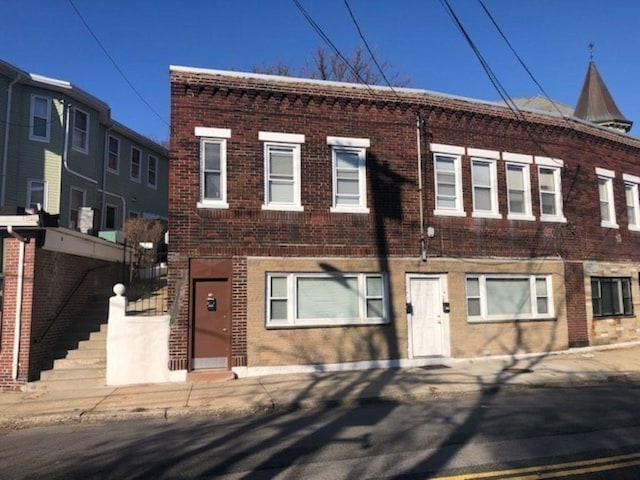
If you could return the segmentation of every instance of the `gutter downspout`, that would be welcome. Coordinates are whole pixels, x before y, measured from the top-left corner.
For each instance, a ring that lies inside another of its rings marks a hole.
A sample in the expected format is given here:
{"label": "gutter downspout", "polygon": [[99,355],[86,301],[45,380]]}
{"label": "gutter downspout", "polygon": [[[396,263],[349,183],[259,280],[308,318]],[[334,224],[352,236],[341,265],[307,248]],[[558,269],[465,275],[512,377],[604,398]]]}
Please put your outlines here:
{"label": "gutter downspout", "polygon": [[7,170],[10,127],[11,122],[10,121],[12,97],[12,93],[13,85],[17,83],[21,79],[22,75],[18,73],[18,76],[9,84],[7,93],[6,114],[5,120],[6,118],[4,137],[2,167],[0,193],[0,206],[4,206],[6,195],[5,196]]}
{"label": "gutter downspout", "polygon": [[427,255],[425,235],[424,220],[423,192],[422,177],[421,146],[421,135],[422,119],[419,113],[416,113],[417,155],[418,186],[419,202],[420,241],[420,250],[421,260],[426,263],[427,259]]}
{"label": "gutter downspout", "polygon": [[17,286],[16,296],[15,319],[14,338],[12,364],[12,378],[15,382],[18,378],[21,329],[22,302],[23,294],[24,265],[25,245],[29,241],[14,231],[12,226],[8,225],[6,231],[20,242],[18,263]]}

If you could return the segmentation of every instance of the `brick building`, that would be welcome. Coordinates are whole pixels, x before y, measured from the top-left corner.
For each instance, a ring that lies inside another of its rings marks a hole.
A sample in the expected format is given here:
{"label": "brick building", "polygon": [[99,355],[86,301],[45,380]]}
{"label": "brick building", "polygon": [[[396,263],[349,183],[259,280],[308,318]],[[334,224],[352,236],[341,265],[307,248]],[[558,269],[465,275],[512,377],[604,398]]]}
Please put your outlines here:
{"label": "brick building", "polygon": [[[640,251],[640,140],[626,134],[631,123],[621,115],[591,64],[584,98],[572,118],[539,110],[513,110],[501,105],[411,89],[400,89],[181,67],[171,67],[172,134],[169,191],[169,291],[171,306],[170,368],[187,371],[234,370],[238,375],[339,368],[430,364],[444,359],[552,351],[573,347],[638,340],[640,332],[638,318]],[[599,89],[601,102],[589,104],[591,89]]]}

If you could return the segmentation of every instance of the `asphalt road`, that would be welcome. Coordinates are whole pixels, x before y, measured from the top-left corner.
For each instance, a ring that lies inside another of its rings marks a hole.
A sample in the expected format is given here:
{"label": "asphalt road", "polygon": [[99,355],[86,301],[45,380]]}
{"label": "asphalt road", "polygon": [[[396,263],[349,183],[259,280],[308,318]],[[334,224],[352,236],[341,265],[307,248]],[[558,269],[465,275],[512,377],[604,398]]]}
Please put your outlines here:
{"label": "asphalt road", "polygon": [[560,472],[571,474],[568,478],[640,478],[640,385],[624,383],[585,388],[548,388],[515,393],[498,391],[411,404],[384,403],[325,410],[302,410],[288,413],[227,418],[193,418],[52,426],[0,431],[0,479],[81,479],[214,478],[353,479],[376,478],[475,478],[467,472],[494,471],[497,478],[527,478],[533,468],[543,475],[530,478],[557,478]]}

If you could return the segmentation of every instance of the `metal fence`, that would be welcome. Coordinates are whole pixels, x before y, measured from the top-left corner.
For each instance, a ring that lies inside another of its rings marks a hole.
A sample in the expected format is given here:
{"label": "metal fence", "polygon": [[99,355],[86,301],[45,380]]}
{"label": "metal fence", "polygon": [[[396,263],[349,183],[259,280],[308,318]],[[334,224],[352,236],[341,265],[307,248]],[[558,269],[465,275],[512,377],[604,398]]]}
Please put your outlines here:
{"label": "metal fence", "polygon": [[128,278],[126,295],[128,300],[127,315],[147,316],[167,314],[168,308],[167,281],[167,263],[166,252],[161,250],[137,248],[139,249],[132,251],[131,261],[128,267]]}

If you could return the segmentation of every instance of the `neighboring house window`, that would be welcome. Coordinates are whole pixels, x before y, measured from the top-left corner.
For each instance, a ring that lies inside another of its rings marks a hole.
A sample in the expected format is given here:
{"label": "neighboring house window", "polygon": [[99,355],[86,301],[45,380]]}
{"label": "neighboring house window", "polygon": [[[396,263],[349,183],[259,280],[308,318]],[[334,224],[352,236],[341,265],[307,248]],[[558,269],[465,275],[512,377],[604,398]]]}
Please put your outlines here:
{"label": "neighboring house window", "polygon": [[130,173],[130,178],[131,180],[139,183],[141,179],[141,160],[142,154],[141,150],[133,146],[131,150]]}
{"label": "neighboring house window", "polygon": [[105,228],[109,230],[115,230],[117,223],[117,206],[107,204],[105,214]]}
{"label": "neighboring house window", "polygon": [[30,139],[44,142],[48,142],[50,138],[51,98],[32,95],[31,98],[31,114],[30,135]]}
{"label": "neighboring house window", "polygon": [[529,220],[531,221],[535,219],[532,214],[531,199],[530,174],[530,165],[533,161],[533,157],[529,155],[516,154],[504,152],[503,157],[505,163],[507,186],[508,210],[508,219],[523,220]]}
{"label": "neighboring house window", "polygon": [[89,115],[85,112],[77,108],[74,108],[73,115],[73,148],[84,153],[88,153],[89,131]]}
{"label": "neighboring house window", "polygon": [[231,136],[231,130],[227,129],[203,127],[195,127],[195,135],[200,137],[200,200],[197,204],[198,208],[228,208],[227,199],[227,141]]}
{"label": "neighboring house window", "polygon": [[38,204],[43,210],[47,211],[47,183],[42,180],[28,180],[27,185],[27,204],[28,208],[37,209]]}
{"label": "neighboring house window", "polygon": [[79,228],[80,212],[80,208],[85,205],[85,199],[86,191],[73,187],[71,187],[70,191],[69,224],[69,228],[74,229]]}
{"label": "neighboring house window", "polygon": [[473,274],[466,277],[467,312],[469,322],[486,321],[503,321],[523,319],[551,318],[553,314],[551,279],[551,275],[525,275]]}
{"label": "neighboring house window", "polygon": [[598,183],[599,203],[601,218],[601,226],[609,228],[618,228],[615,211],[613,189],[613,178],[615,177],[615,173],[610,170],[600,168],[596,168]]}
{"label": "neighboring house window", "polygon": [[461,156],[464,152],[464,148],[460,147],[436,144],[432,144],[431,149],[433,153],[434,162],[436,206],[433,214],[437,215],[460,216],[465,216],[463,204],[462,191]]}
{"label": "neighboring house window", "polygon": [[365,138],[335,137],[327,137],[327,144],[331,146],[332,155],[333,199],[332,212],[368,213],[366,183],[366,150],[370,145],[370,140]]}
{"label": "neighboring house window", "polygon": [[469,149],[468,153],[471,157],[472,188],[473,206],[472,217],[501,218],[498,209],[497,180],[496,158],[499,158],[499,152],[488,151],[476,149]]}
{"label": "neighboring house window", "polygon": [[108,170],[114,173],[118,174],[119,170],[120,146],[120,142],[118,138],[109,135],[108,154],[108,162],[107,166]]}
{"label": "neighboring house window", "polygon": [[626,174],[623,174],[623,179],[625,183],[625,189],[626,207],[628,223],[628,228],[631,230],[640,231],[640,214],[639,193],[640,177]]}
{"label": "neighboring house window", "polygon": [[372,273],[337,273],[333,274],[289,273],[273,273],[267,275],[267,327],[292,327],[379,324],[388,322],[386,284],[385,278],[382,274]]}
{"label": "neighboring house window", "polygon": [[149,155],[148,160],[147,183],[149,187],[156,188],[157,186],[157,167],[158,161],[157,157]]}
{"label": "neighboring house window", "polygon": [[264,161],[265,197],[263,209],[302,211],[300,177],[301,145],[305,140],[304,135],[269,132],[259,132],[259,140],[264,142]]}
{"label": "neighboring house window", "polygon": [[633,315],[633,305],[631,293],[631,280],[627,277],[591,277],[593,317],[621,315]]}
{"label": "neighboring house window", "polygon": [[538,165],[538,178],[540,198],[540,221],[566,222],[563,212],[563,207],[561,185],[561,169],[563,161],[546,157],[535,157],[535,160]]}

